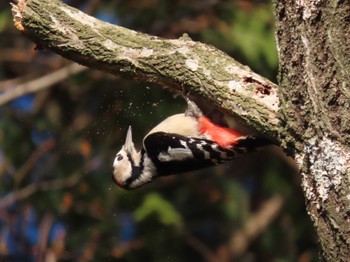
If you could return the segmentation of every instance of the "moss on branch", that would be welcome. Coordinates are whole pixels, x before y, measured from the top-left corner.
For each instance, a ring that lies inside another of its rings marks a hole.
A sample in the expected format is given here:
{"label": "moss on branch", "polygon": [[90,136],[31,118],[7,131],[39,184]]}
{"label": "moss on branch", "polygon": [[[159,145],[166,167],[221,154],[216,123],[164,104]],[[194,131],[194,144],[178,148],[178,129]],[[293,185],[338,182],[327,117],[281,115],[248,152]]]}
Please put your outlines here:
{"label": "moss on branch", "polygon": [[16,27],[36,43],[39,47],[54,51],[66,58],[92,68],[142,81],[155,82],[172,88],[191,93],[191,95],[200,97],[213,104],[220,109],[242,119],[250,126],[272,139],[277,143],[281,143],[288,137],[281,126],[281,121],[277,113],[279,109],[279,102],[277,92],[277,86],[268,80],[256,74],[227,55],[214,47],[193,41],[187,37],[169,40],[141,33],[101,21],[67,5],[57,0],[21,0],[12,8]]}

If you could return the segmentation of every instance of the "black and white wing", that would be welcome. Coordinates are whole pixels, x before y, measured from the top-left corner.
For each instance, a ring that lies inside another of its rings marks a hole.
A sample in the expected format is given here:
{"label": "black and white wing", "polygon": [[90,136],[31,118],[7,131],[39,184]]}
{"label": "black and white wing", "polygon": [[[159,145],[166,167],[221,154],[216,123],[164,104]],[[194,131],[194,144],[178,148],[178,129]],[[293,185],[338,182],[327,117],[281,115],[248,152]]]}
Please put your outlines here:
{"label": "black and white wing", "polygon": [[188,137],[170,133],[158,132],[149,134],[143,141],[145,150],[148,156],[156,166],[158,175],[167,175],[191,171],[216,165],[229,161],[236,157],[240,152],[233,150],[222,148],[216,143],[212,141],[204,139],[192,137]]}

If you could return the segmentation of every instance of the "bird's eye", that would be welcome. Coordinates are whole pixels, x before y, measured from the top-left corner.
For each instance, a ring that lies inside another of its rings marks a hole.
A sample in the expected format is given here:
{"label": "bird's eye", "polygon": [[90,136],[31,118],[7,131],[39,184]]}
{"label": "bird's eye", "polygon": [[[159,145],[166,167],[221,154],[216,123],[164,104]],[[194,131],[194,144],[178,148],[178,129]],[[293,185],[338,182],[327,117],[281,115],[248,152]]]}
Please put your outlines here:
{"label": "bird's eye", "polygon": [[123,159],[123,156],[119,154],[116,156],[116,158],[119,162],[120,161]]}

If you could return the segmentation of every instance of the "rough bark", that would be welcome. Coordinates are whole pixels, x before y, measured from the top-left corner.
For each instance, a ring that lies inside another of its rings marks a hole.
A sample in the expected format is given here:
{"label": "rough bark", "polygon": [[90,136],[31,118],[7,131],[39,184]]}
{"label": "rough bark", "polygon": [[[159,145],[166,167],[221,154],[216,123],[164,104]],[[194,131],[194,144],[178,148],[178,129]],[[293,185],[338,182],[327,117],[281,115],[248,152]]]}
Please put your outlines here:
{"label": "rough bark", "polygon": [[101,21],[85,14],[56,0],[20,0],[13,8],[14,19],[16,27],[37,43],[38,47],[51,50],[69,59],[89,67],[105,71],[113,74],[144,81],[159,83],[204,99],[229,113],[242,119],[249,125],[278,143],[285,135],[276,114],[279,103],[277,93],[277,86],[268,80],[256,74],[227,55],[214,47],[193,41],[185,35],[179,39],[168,40],[137,32]]}
{"label": "rough bark", "polygon": [[318,232],[322,250],[322,259],[329,261],[347,261],[350,256],[350,123],[349,108],[350,104],[349,75],[350,62],[349,23],[350,8],[348,1],[302,0],[292,1],[280,0],[275,2],[276,29],[280,58],[280,88],[237,62],[225,54],[210,46],[195,42],[186,37],[174,40],[167,40],[151,36],[99,21],[55,0],[21,0],[13,8],[16,27],[37,43],[39,47],[52,50],[69,59],[90,67],[140,80],[155,82],[201,97],[221,109],[244,120],[248,125],[263,133],[293,153],[301,170],[304,191],[308,210]]}
{"label": "rough bark", "polygon": [[349,261],[350,253],[350,152],[349,144],[350,138],[350,97],[349,80],[350,58],[350,5],[348,1],[329,0],[295,1],[280,0],[275,2],[276,32],[279,47],[280,61],[280,92],[281,108],[280,112],[286,120],[286,127],[289,133],[294,136],[296,142],[296,153],[295,157],[301,170],[303,191],[305,195],[307,208],[317,230],[322,250],[322,258],[327,261]]}

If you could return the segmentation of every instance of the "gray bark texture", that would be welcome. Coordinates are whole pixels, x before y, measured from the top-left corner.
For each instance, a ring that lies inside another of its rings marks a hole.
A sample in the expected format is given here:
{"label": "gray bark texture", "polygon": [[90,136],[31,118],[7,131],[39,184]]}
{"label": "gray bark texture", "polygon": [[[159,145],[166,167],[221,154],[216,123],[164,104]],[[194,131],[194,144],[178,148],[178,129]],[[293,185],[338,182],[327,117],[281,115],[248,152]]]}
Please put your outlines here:
{"label": "gray bark texture", "polygon": [[168,40],[144,34],[100,21],[62,3],[56,0],[20,0],[13,7],[14,20],[16,27],[34,41],[39,47],[51,50],[69,59],[84,65],[117,75],[150,82],[156,82],[203,99],[232,115],[239,118],[248,125],[281,146],[294,157],[301,171],[302,183],[308,211],[318,233],[321,249],[321,257],[326,261],[350,261],[350,115],[349,111],[350,103],[349,75],[350,65],[350,5],[348,1],[304,0],[289,1],[285,0],[275,0],[276,34],[280,58],[279,87],[266,79],[256,74],[227,55],[211,46],[193,41],[186,36],[172,40]]}
{"label": "gray bark texture", "polygon": [[285,120],[287,132],[293,136],[294,142],[295,158],[301,170],[303,188],[306,200],[307,209],[317,230],[322,252],[321,256],[324,261],[350,261],[350,150],[349,146],[350,138],[350,91],[349,87],[350,67],[350,1],[324,0],[305,0],[289,1],[283,0],[275,2],[276,32],[280,60],[279,87],[279,94],[281,103],[279,112]]}

